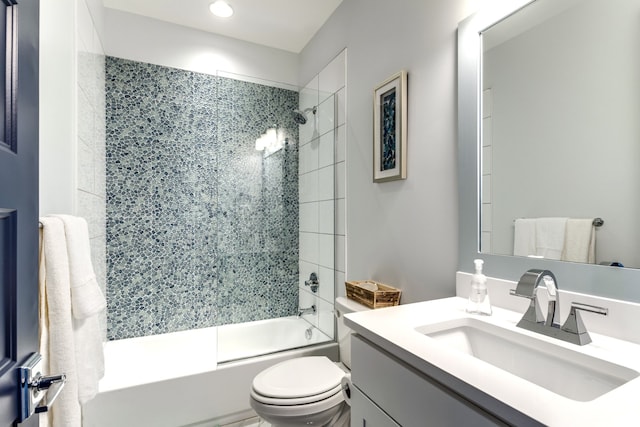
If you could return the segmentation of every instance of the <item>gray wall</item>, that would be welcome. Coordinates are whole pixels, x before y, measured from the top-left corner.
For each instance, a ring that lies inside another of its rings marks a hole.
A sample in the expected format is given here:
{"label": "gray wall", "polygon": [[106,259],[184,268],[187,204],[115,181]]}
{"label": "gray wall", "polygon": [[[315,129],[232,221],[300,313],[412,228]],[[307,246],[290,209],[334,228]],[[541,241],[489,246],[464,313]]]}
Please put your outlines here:
{"label": "gray wall", "polygon": [[[359,280],[370,278],[398,286],[403,290],[402,302],[411,302],[450,296],[455,293],[458,231],[456,162],[457,126],[456,103],[456,34],[458,22],[473,12],[467,1],[425,0],[387,2],[380,0],[345,0],[328,21],[300,54],[300,81],[305,82],[344,47],[348,47],[347,112],[347,279]],[[408,71],[408,180],[377,184],[372,183],[372,92],[374,87],[401,68]],[[343,294],[344,288],[338,284],[338,292]]]}
{"label": "gray wall", "polygon": [[[298,302],[298,152],[297,148],[298,128],[289,114],[298,106],[298,92],[248,82],[115,58],[106,57],[107,185],[108,339],[119,339],[290,315],[295,313]],[[255,139],[275,124],[284,130],[291,144],[267,157],[255,149]]]}

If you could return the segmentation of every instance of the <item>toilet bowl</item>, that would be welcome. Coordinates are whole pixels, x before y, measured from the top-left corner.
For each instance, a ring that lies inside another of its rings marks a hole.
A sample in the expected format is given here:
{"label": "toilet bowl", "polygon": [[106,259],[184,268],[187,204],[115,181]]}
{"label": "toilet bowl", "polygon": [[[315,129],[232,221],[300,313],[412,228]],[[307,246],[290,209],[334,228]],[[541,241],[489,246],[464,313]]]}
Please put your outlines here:
{"label": "toilet bowl", "polygon": [[336,363],[323,356],[302,357],[281,362],[262,371],[254,378],[250,394],[250,404],[259,416],[276,427],[318,426],[347,427],[350,421],[350,408],[344,399],[341,382],[350,369],[350,329],[344,325],[342,314],[355,311],[368,310],[368,308],[345,298],[339,296],[336,300],[336,314],[341,363]]}

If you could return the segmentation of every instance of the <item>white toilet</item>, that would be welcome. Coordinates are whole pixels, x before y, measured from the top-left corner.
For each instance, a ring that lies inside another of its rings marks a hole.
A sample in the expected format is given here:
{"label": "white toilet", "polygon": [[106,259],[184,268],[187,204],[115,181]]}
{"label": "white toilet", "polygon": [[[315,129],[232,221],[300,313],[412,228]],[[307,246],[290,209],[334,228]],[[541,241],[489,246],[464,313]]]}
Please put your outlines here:
{"label": "white toilet", "polygon": [[335,303],[339,349],[341,363],[335,363],[323,356],[302,357],[281,362],[264,370],[254,378],[250,395],[250,404],[259,416],[276,427],[317,426],[348,426],[350,408],[345,402],[342,391],[341,382],[351,366],[350,340],[351,330],[344,325],[343,314],[358,311],[369,310],[369,308],[343,297],[337,297]]}

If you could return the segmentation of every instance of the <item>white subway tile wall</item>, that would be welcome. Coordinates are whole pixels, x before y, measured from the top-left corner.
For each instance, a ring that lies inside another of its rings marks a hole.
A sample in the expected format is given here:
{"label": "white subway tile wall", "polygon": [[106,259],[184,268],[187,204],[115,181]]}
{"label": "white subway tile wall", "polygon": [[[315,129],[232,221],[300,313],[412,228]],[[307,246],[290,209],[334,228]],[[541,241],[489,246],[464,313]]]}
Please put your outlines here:
{"label": "white subway tile wall", "polygon": [[92,262],[100,286],[105,290],[106,282],[106,209],[105,134],[105,57],[101,41],[96,30],[93,18],[85,1],[80,0],[76,1],[76,25],[77,89],[77,181],[75,214],[88,220],[91,248]]}
{"label": "white subway tile wall", "polygon": [[[345,181],[346,139],[346,50],[344,50],[307,84],[300,94],[300,110],[316,108],[316,113],[307,112],[307,124],[299,125],[300,163],[299,175],[300,201],[300,308],[315,304],[319,313],[314,317],[304,316],[327,335],[334,338],[334,298],[339,295],[344,295],[346,224]],[[312,272],[317,274],[320,285],[315,295],[305,283]]]}

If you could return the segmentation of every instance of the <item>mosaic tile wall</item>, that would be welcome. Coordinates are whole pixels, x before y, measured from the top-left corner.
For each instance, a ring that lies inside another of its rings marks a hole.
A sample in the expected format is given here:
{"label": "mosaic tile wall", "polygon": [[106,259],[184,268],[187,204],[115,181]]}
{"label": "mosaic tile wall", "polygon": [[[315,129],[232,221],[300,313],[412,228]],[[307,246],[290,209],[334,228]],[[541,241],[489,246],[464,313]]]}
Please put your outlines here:
{"label": "mosaic tile wall", "polygon": [[[108,57],[106,61],[107,196],[108,338],[112,340],[291,315],[296,312],[298,301],[298,157],[297,148],[298,131],[290,112],[298,106],[298,92],[238,80],[201,74],[149,64]],[[255,138],[275,124],[284,129],[289,141],[285,148],[267,157],[255,149]]]}

